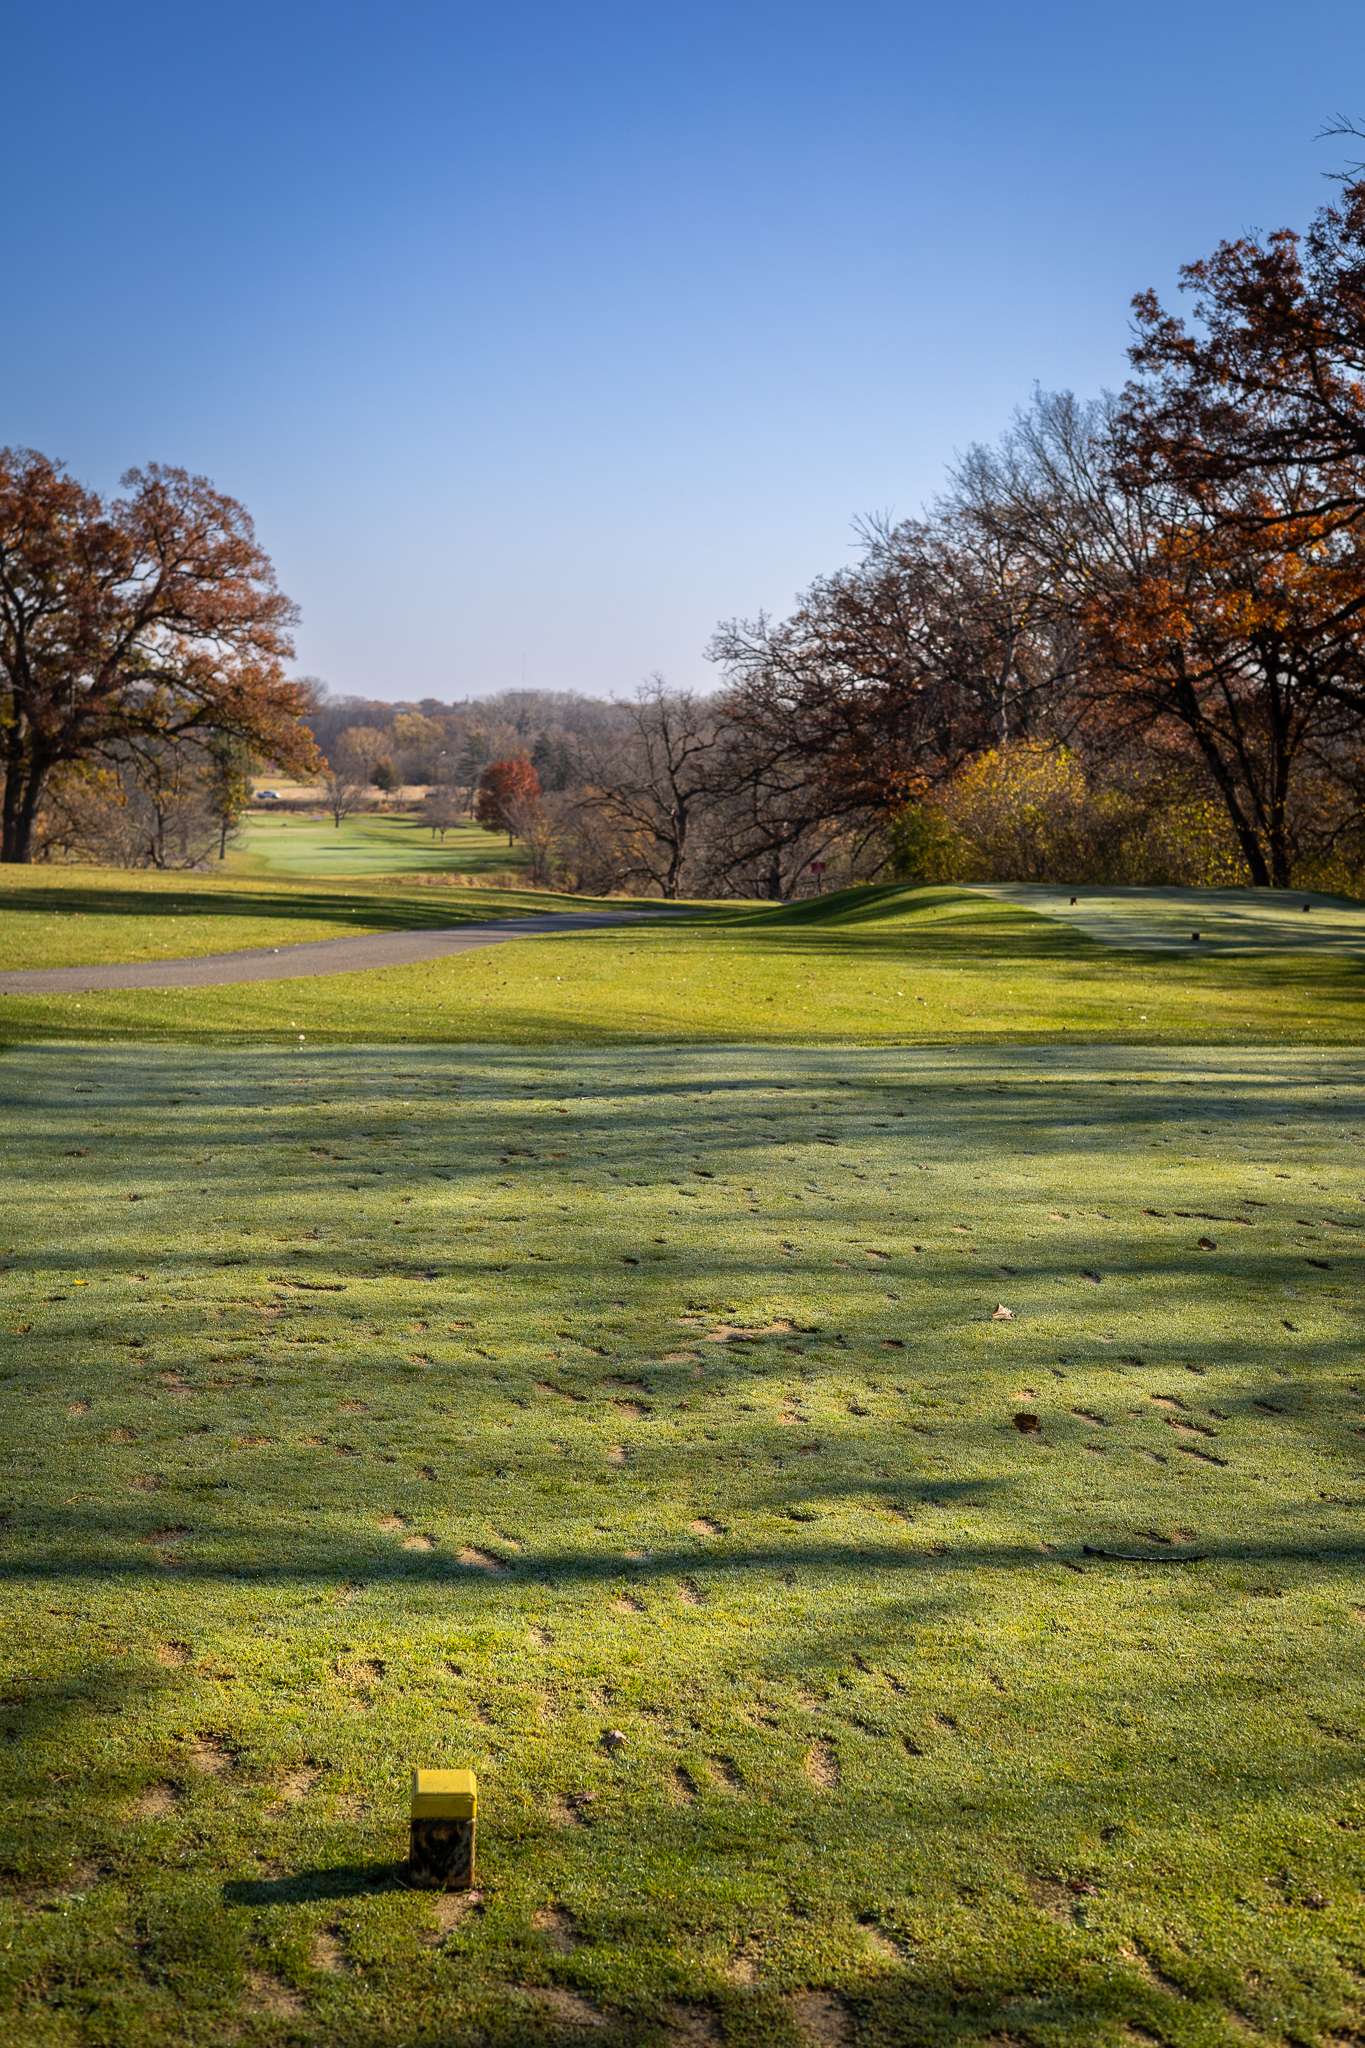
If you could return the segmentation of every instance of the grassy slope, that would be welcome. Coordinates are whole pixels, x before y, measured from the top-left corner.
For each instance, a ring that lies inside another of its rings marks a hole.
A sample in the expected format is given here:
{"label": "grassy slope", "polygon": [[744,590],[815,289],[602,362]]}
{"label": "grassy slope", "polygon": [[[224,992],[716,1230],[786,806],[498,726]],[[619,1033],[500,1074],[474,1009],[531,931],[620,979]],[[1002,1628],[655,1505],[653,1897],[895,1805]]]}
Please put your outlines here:
{"label": "grassy slope", "polygon": [[362,933],[457,924],[474,918],[593,906],[581,900],[540,892],[460,886],[454,876],[402,882],[261,880],[221,874],[170,875],[90,868],[0,867],[0,969],[192,957],[214,952],[300,943]]}
{"label": "grassy slope", "polygon": [[[687,928],[518,945],[434,967],[242,990],[3,1004],[7,1037],[188,1037],[195,1047],[21,1047],[0,1062],[12,1174],[31,1194],[0,1245],[12,1453],[0,1487],[0,2009],[22,2043],[547,2041],[754,2043],[1326,2043],[1360,2021],[1359,1606],[1358,1148],[1365,1070],[1351,1053],[789,1050],[802,1039],[1360,1041],[1362,969],[1334,958],[1121,956],[1028,913],[955,892],[871,891],[785,911],[729,911]],[[161,953],[278,942],[292,917],[317,936],[480,914],[475,891],[197,882]],[[485,1775],[484,1897],[459,1920],[393,1883],[410,1762],[469,1760]],[[61,930],[83,958],[131,957],[115,930],[180,884],[69,874],[11,885],[96,892]],[[372,1050],[250,1050],[231,1040],[305,1030]],[[1208,1553],[1192,1565],[1127,1564],[1086,1554],[1097,1549]],[[521,1041],[522,1050],[384,1049],[400,1039]]]}
{"label": "grassy slope", "polygon": [[[1365,1064],[1353,1054],[799,1051],[310,1051],[46,1047],[4,1060],[11,1174],[30,1191],[4,1228],[9,1441],[0,1536],[0,1765],[9,1818],[0,1889],[0,2003],[23,2044],[547,2042],[838,2042],[1200,2048],[1346,2037],[1361,2020],[1360,1302]],[[393,1884],[410,1764],[471,1761],[484,1779],[483,1898],[459,1916]],[[1088,1555],[1087,1546],[1203,1562],[1146,1565]]]}
{"label": "grassy slope", "polygon": [[454,827],[440,840],[417,817],[361,814],[344,819],[339,827],[327,818],[253,812],[246,819],[238,849],[230,856],[232,867],[243,873],[319,878],[454,871],[495,876],[524,867],[524,849],[507,846],[505,838],[468,823]]}
{"label": "grassy slope", "polygon": [[0,1028],[7,1036],[169,1036],[199,1039],[304,1033],[312,1039],[604,1044],[640,1042],[942,1042],[1075,1039],[1141,1042],[1360,1042],[1365,1014],[1365,962],[1325,954],[1192,957],[1181,954],[1118,954],[1048,918],[962,890],[864,890],[791,909],[711,913],[693,923],[518,944],[418,967],[236,988],[3,1001]]}

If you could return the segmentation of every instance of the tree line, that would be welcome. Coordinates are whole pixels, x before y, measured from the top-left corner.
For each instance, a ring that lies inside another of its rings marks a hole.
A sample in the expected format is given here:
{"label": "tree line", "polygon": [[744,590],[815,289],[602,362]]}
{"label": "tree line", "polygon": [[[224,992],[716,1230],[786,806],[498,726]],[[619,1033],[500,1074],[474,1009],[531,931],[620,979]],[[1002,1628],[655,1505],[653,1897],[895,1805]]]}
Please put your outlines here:
{"label": "tree line", "polygon": [[1361,887],[1365,852],[1365,176],[1350,172],[1307,229],[1227,241],[1182,271],[1183,316],[1147,292],[1135,299],[1132,375],[1122,391],[1092,400],[1038,392],[997,444],[970,448],[922,517],[862,524],[854,563],[815,581],[788,615],[726,621],[710,646],[721,687],[703,696],[651,682],[631,705],[580,707],[553,789],[517,797],[515,826],[540,870],[575,885],[679,893],[792,895],[813,881],[894,872],[932,881],[987,876]]}
{"label": "tree line", "polygon": [[285,678],[292,615],[240,506],[180,470],[134,471],[108,507],[39,455],[0,456],[0,685],[3,689],[4,859],[80,839],[82,808],[114,805],[140,843],[167,842],[166,818],[195,815],[203,841],[240,801],[249,756],[323,776],[337,818],[369,789],[420,786],[433,832],[468,811],[524,843],[534,877],[584,889],[784,897],[814,886],[891,872],[931,881],[997,876],[1360,887],[1365,860],[1365,172],[1354,170],[1306,229],[1229,240],[1182,272],[1183,314],[1146,292],[1135,299],[1130,379],[1117,395],[1035,394],[997,444],[969,449],[921,517],[863,523],[852,563],[814,581],[786,616],[730,619],[713,636],[716,689],[689,693],[653,679],[627,704],[537,690],[454,704],[341,699]]}

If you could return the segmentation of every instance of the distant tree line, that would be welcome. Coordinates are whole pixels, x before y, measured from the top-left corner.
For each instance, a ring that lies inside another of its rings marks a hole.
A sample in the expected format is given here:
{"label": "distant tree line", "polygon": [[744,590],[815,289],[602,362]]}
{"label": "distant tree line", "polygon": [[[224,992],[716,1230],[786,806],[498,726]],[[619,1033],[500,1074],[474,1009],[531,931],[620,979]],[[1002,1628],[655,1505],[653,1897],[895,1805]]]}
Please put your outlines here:
{"label": "distant tree line", "polygon": [[1085,404],[1066,394],[1036,396],[998,446],[970,450],[925,518],[864,528],[857,563],[811,586],[788,618],[729,622],[713,644],[726,681],[725,713],[768,782],[781,783],[780,818],[840,819],[853,834],[874,824],[890,863],[927,875],[999,873],[1358,886],[1365,866],[1365,184],[1355,173],[1302,237],[1286,231],[1226,243],[1182,273],[1190,317],[1173,315],[1149,292],[1135,300],[1134,374],[1122,393]]}
{"label": "distant tree line", "polygon": [[578,737],[613,718],[610,703],[568,692],[525,689],[447,703],[429,696],[418,701],[387,702],[355,695],[332,696],[319,688],[307,722],[325,759],[334,765],[347,756],[366,765],[368,782],[387,794],[409,787],[443,786],[461,793],[468,812],[480,774],[495,760],[525,756],[533,760],[542,789],[554,792],[569,787],[575,776]]}
{"label": "distant tree line", "polygon": [[[996,876],[1359,887],[1365,868],[1365,176],[1352,172],[1306,231],[1229,241],[1183,272],[1188,319],[1144,293],[1136,300],[1132,379],[1118,395],[1037,394],[997,445],[970,449],[923,517],[863,524],[854,563],[814,582],[787,617],[728,620],[711,643],[720,687],[702,696],[651,682],[627,705],[529,691],[459,706],[363,707],[400,776],[438,783],[471,805],[491,764],[528,763],[511,830],[528,845],[536,871],[580,888],[777,896],[881,872],[944,880]],[[325,704],[313,724],[329,750],[362,706]]]}
{"label": "distant tree line", "polygon": [[1131,379],[1118,395],[1036,394],[998,444],[969,449],[920,518],[864,522],[853,562],[813,582],[786,616],[727,620],[711,642],[718,687],[698,694],[651,679],[629,703],[530,689],[452,703],[340,697],[284,677],[292,612],[239,504],[178,469],[134,471],[108,505],[38,454],[0,454],[0,726],[4,859],[105,845],[119,858],[169,864],[223,850],[255,760],[316,777],[336,822],[364,801],[417,788],[433,834],[469,815],[524,846],[533,879],[586,890],[781,897],[888,872],[928,881],[999,877],[1360,887],[1365,875],[1365,170],[1350,171],[1307,229],[1225,242],[1183,272],[1187,318],[1145,293],[1136,300]]}

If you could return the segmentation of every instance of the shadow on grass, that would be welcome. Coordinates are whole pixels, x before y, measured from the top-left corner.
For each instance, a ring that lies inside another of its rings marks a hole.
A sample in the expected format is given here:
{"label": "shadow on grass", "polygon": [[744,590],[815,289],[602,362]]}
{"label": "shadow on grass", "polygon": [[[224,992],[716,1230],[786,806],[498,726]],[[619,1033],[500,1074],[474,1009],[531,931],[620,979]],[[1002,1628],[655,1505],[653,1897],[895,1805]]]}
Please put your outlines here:
{"label": "shadow on grass", "polygon": [[[289,885],[284,879],[252,889],[206,888],[190,883],[160,890],[95,883],[70,887],[6,889],[0,899],[2,910],[52,916],[109,917],[183,921],[186,917],[254,919],[267,926],[274,920],[335,922],[358,910],[357,922],[394,930],[419,930],[471,921],[491,914],[480,895],[495,893],[500,916],[563,907],[561,899],[530,891],[479,892],[439,885],[420,891],[398,876],[388,890],[361,876],[349,889],[340,879],[334,886],[309,889]],[[584,899],[584,908],[597,908],[596,900]]]}
{"label": "shadow on grass", "polygon": [[[1151,1555],[1115,1558],[1108,1549],[1089,1553],[1078,1536],[1047,1549],[1033,1541],[957,1541],[938,1550],[906,1543],[825,1538],[802,1542],[679,1544],[628,1559],[616,1548],[554,1547],[495,1557],[496,1572],[464,1563],[449,1549],[416,1554],[366,1541],[353,1531],[313,1531],[304,1523],[253,1529],[244,1515],[173,1533],[183,1545],[172,1564],[140,1547],[155,1538],[142,1517],[64,1511],[36,1516],[0,1565],[0,1583],[120,1579],[131,1582],[281,1585],[432,1586],[464,1592],[495,1609],[509,1592],[530,1587],[551,1589],[675,1583],[684,1578],[714,1583],[739,1575],[870,1578],[889,1592],[895,1583],[953,1575],[977,1581],[991,1574],[1078,1568],[1102,1574],[1222,1564],[1243,1567],[1358,1564],[1365,1556],[1365,1538],[1352,1533],[1288,1536],[1273,1528],[1246,1538],[1220,1537],[1200,1540],[1194,1557],[1133,1537]],[[939,1481],[921,1492],[931,1507],[979,1501],[992,1485]],[[1097,1511],[1098,1534],[1109,1527],[1110,1513]],[[891,1490],[908,1499],[914,1490],[904,1484]]]}
{"label": "shadow on grass", "polygon": [[273,1879],[240,1879],[227,1882],[221,1890],[225,1905],[259,1908],[285,1906],[322,1900],[342,1900],[413,1888],[408,1884],[406,1863],[396,1861],[305,1868]]}

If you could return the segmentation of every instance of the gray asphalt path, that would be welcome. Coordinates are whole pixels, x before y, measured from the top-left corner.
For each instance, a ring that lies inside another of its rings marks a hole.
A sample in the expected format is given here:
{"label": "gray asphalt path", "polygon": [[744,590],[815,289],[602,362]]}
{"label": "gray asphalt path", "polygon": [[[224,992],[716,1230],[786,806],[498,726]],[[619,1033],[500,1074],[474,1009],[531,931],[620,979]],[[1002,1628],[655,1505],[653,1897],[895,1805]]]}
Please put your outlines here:
{"label": "gray asphalt path", "polygon": [[135,963],[14,970],[0,973],[0,996],[95,992],[163,988],[194,988],[353,972],[434,960],[506,941],[576,933],[678,914],[674,907],[654,903],[649,908],[602,912],[557,912],[520,920],[508,918],[419,931],[362,935],[286,946]]}

